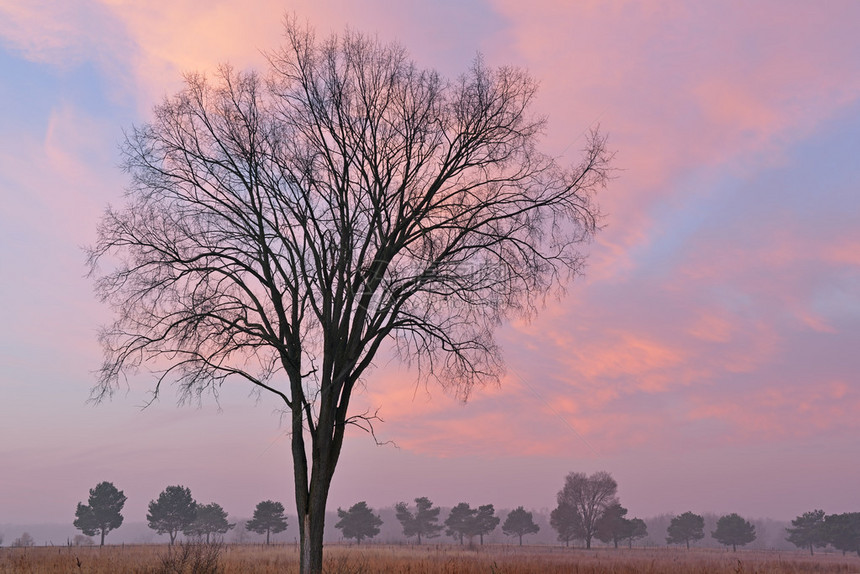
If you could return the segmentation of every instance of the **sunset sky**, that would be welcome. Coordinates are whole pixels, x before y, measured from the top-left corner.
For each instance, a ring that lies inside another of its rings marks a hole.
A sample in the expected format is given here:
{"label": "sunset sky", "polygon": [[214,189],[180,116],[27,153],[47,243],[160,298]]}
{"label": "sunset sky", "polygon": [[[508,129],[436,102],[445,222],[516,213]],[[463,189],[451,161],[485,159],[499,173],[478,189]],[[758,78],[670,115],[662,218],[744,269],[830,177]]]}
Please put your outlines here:
{"label": "sunset sky", "polygon": [[522,65],[541,83],[534,111],[549,117],[543,150],[575,163],[586,131],[599,124],[616,153],[616,176],[599,200],[607,225],[590,247],[586,274],[530,322],[514,322],[499,329],[509,371],[500,386],[479,387],[465,405],[439,387],[416,386],[414,373],[382,356],[354,408],[380,407],[379,437],[398,446],[376,446],[365,433],[350,433],[333,486],[330,509],[364,500],[373,508],[426,495],[439,505],[494,503],[498,507],[552,508],[567,472],[607,470],[618,480],[620,500],[633,517],[691,510],[787,519],[817,507],[831,513],[860,510],[860,58],[860,2],[736,2],[504,0],[375,1],[209,0],[0,0],[0,523],[68,522],[95,483],[108,479],[127,494],[126,521],[144,521],[147,503],[167,485],[184,484],[200,502],[217,501],[233,516],[248,517],[261,499],[281,500],[294,512],[289,446],[276,401],[239,384],[225,389],[220,402],[178,407],[172,389],[145,410],[151,378],[141,377],[101,406],[86,404],[102,356],[95,335],[111,314],[94,296],[82,248],[95,240],[95,226],[108,203],[121,205],[128,178],[118,166],[123,131],[149,120],[153,105],[181,88],[183,72],[210,71],[227,60],[238,68],[265,68],[263,53],[280,45],[283,15],[290,11],[325,35],[350,28],[403,44],[418,64],[455,78],[481,52],[490,65]]}

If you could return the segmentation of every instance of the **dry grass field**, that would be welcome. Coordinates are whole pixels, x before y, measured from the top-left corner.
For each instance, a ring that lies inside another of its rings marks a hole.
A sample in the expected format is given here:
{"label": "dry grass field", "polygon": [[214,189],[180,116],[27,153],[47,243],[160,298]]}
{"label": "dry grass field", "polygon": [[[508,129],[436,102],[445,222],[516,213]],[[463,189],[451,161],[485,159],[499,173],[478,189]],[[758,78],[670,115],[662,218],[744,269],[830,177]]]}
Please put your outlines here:
{"label": "dry grass field", "polygon": [[[802,552],[763,552],[747,551],[731,552],[701,549],[661,549],[590,550],[544,547],[488,546],[474,550],[451,546],[361,546],[329,545],[326,556],[326,574],[545,574],[564,573],[619,574],[635,573],[674,574],[686,573],[717,574],[860,573],[860,559],[857,555],[817,554],[812,557]],[[164,546],[134,546],[95,548],[62,547],[0,548],[0,573],[58,574],[63,573],[98,574],[136,573],[145,574],[281,574],[298,573],[298,556],[295,548],[290,546],[236,546],[212,547],[188,545],[169,550]]]}

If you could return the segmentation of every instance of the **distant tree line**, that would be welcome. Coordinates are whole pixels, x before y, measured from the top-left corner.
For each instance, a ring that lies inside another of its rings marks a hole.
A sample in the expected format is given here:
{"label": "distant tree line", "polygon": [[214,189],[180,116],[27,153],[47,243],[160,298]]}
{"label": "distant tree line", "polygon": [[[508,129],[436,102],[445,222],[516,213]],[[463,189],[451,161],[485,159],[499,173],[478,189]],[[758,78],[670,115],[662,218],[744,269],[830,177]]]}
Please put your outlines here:
{"label": "distant tree line", "polygon": [[[617,496],[617,483],[608,472],[602,471],[590,475],[574,472],[567,475],[561,490],[557,494],[557,505],[550,513],[549,521],[559,540],[567,546],[573,541],[581,541],[586,548],[591,548],[594,538],[617,548],[621,545],[632,547],[635,541],[648,536],[648,527],[641,518],[627,518],[628,510],[621,505]],[[414,508],[405,502],[398,502],[393,510],[405,536],[418,542],[439,537],[443,532],[461,544],[484,544],[484,537],[495,531],[500,524],[504,535],[515,538],[521,546],[524,536],[537,533],[540,529],[532,514],[521,506],[509,512],[504,521],[497,516],[493,503],[473,507],[463,501],[451,508],[443,523],[440,519],[441,510],[427,497],[414,498]],[[234,528],[223,508],[217,503],[199,504],[186,486],[169,486],[154,500],[150,501],[146,518],[149,528],[160,534],[167,534],[172,546],[179,534],[206,542]],[[830,546],[845,553],[856,552],[860,557],[860,512],[827,515],[821,510],[814,510],[797,517],[786,530],[788,542],[814,553],[814,549]],[[77,503],[74,525],[87,536],[99,536],[103,546],[107,534],[122,525],[125,495],[110,482],[102,482],[90,490],[87,504]],[[360,501],[345,510],[338,507],[335,527],[341,531],[343,538],[360,543],[378,536],[383,521],[365,501]],[[244,530],[266,536],[266,544],[270,544],[271,535],[285,531],[288,523],[284,507],[280,502],[266,500],[257,504],[251,519],[244,523]],[[719,517],[710,535],[714,540],[735,550],[756,540],[756,527],[749,521],[733,513]],[[666,529],[666,543],[690,546],[705,537],[705,521],[703,516],[688,511],[672,517]],[[32,537],[26,533],[12,543],[16,546],[33,545]],[[77,535],[74,544],[93,544],[91,539]]]}

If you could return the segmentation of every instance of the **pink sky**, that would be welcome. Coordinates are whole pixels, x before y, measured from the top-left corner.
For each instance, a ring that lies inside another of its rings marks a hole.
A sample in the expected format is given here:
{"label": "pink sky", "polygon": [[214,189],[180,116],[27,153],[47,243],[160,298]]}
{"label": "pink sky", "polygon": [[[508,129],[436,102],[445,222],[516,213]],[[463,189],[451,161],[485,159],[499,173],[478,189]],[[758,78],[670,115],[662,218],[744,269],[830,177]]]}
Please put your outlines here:
{"label": "pink sky", "polygon": [[829,512],[858,511],[860,424],[860,80],[860,4],[853,2],[606,2],[518,1],[366,2],[257,2],[185,0],[141,3],[128,0],[0,0],[0,296],[0,461],[0,523],[72,521],[75,506],[98,481],[111,480],[128,495],[127,521],[143,521],[147,502],[169,484],[185,484],[201,502],[218,501],[234,516],[249,516],[258,500],[273,498],[294,506],[287,445],[273,398],[251,398],[247,387],[227,388],[220,404],[177,408],[170,393],[142,412],[150,381],[143,376],[105,405],[85,405],[101,357],[94,333],[110,315],[93,297],[80,247],[94,241],[97,218],[108,203],[121,203],[126,177],[117,167],[122,130],[146,121],[153,105],[180,86],[182,71],[211,69],[224,60],[241,67],[263,67],[261,52],[277,47],[285,8],[326,34],[349,27],[403,44],[419,64],[456,76],[480,51],[491,65],[516,64],[528,69],[542,84],[536,111],[550,118],[544,150],[575,162],[584,131],[599,123],[617,152],[617,176],[600,200],[608,225],[591,247],[588,272],[530,323],[514,322],[499,330],[510,371],[500,387],[478,388],[465,406],[440,388],[417,386],[412,373],[383,356],[354,407],[381,407],[380,438],[394,440],[400,448],[377,447],[360,432],[349,437],[332,493],[331,509],[363,500],[376,507],[426,495],[442,506],[464,501],[550,509],[567,472],[607,470],[619,480],[621,501],[634,516],[694,510],[786,519],[817,507]]}

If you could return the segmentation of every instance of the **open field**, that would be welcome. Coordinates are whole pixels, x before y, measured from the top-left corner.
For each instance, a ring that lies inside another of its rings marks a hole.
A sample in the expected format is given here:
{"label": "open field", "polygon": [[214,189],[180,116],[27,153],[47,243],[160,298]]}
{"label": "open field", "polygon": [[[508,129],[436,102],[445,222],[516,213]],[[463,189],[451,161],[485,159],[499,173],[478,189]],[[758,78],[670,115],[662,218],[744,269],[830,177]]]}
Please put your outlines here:
{"label": "open field", "polygon": [[[682,573],[717,574],[860,573],[860,559],[857,555],[825,554],[821,553],[811,556],[803,552],[720,551],[705,549],[684,550],[671,548],[619,550],[602,549],[590,550],[540,546],[488,546],[474,550],[445,545],[409,546],[368,545],[364,546],[328,545],[326,557],[328,574],[508,574],[557,573],[620,574],[635,573],[669,574]],[[298,573],[298,555],[294,546],[266,546],[237,545],[219,547],[193,546],[176,547],[170,554],[164,545],[93,548],[65,547],[0,548],[0,573],[58,574],[63,573],[104,574],[129,573],[152,574],[164,573],[277,574]],[[217,559],[217,569],[206,568],[203,563],[212,558]],[[191,563],[198,559],[199,568],[193,571]],[[181,564],[184,551],[187,560],[183,569]]]}

